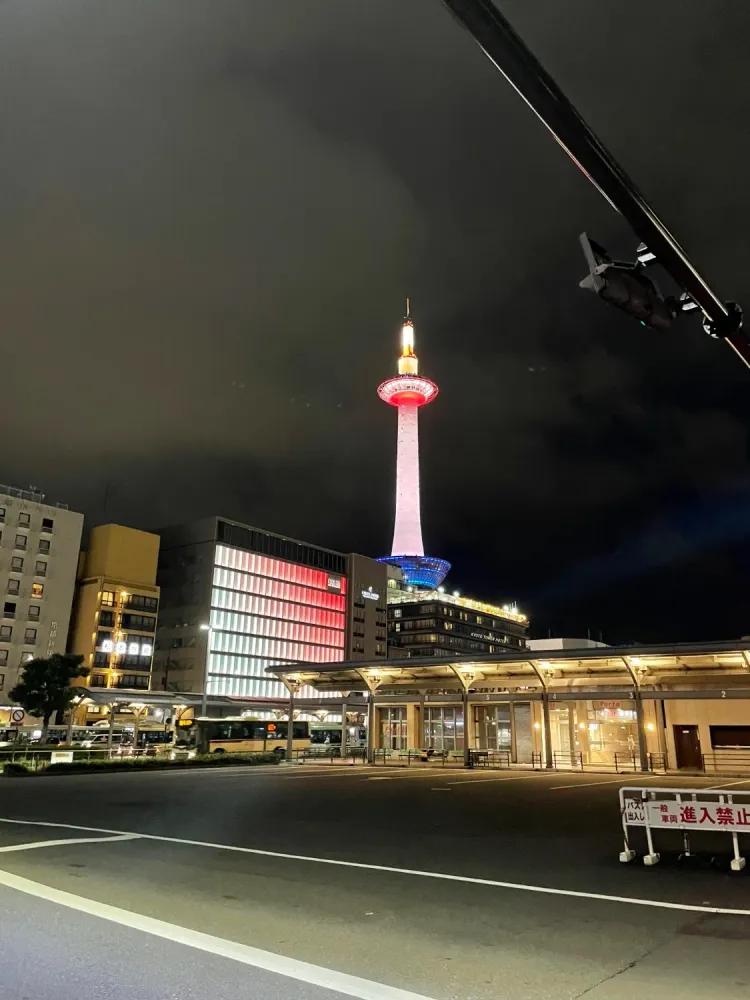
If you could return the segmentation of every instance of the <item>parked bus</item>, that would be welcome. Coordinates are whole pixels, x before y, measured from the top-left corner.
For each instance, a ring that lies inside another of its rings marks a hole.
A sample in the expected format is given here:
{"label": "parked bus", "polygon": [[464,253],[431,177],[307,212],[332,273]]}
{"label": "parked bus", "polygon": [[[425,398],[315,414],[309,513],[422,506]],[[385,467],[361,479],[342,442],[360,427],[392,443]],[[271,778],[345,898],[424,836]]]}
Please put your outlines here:
{"label": "parked bus", "polygon": [[[325,746],[340,747],[342,742],[341,734],[342,730],[341,724],[331,723],[311,723],[310,728],[310,738],[313,746]],[[347,740],[347,747],[361,747],[367,745],[367,732],[365,726],[349,726]]]}
{"label": "parked bus", "polygon": [[[288,722],[244,719],[198,720],[195,727],[197,731],[196,743],[200,753],[252,752],[273,752],[283,756],[287,749]],[[293,724],[292,745],[293,750],[304,750],[310,747],[310,726],[308,722],[295,721]]]}

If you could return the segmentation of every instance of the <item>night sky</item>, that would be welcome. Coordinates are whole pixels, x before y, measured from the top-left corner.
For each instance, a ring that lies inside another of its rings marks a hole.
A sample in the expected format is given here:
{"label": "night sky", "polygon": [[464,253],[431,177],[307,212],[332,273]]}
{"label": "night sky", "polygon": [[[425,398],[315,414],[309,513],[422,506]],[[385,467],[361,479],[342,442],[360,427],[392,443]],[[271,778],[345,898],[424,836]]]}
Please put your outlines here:
{"label": "night sky", "polygon": [[[668,335],[647,331],[577,287],[586,270],[577,237],[584,228],[618,257],[633,258],[636,240],[437,0],[1,0],[0,10],[0,326],[2,330],[1,481],[37,487],[87,514],[90,524],[114,520],[147,528],[214,513],[339,549],[380,556],[390,550],[395,472],[395,412],[376,399],[377,383],[393,373],[405,296],[410,294],[422,372],[440,384],[441,396],[420,415],[425,550],[454,564],[447,584],[487,600],[515,600],[532,616],[534,633],[639,641],[728,638],[749,633],[747,569],[750,555],[749,373],[726,346],[707,339],[694,319]],[[650,199],[721,294],[750,306],[747,47],[750,5],[732,0],[501,0],[500,7]]]}

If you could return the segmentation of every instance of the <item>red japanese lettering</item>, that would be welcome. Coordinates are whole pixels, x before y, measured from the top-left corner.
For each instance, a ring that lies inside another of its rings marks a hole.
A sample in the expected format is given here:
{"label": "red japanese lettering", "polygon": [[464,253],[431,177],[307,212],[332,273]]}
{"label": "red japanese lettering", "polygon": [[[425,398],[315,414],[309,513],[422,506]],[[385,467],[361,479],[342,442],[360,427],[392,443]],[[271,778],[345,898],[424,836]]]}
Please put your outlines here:
{"label": "red japanese lettering", "polygon": [[661,814],[661,818],[662,824],[669,824],[670,820],[670,816],[666,814]]}
{"label": "red japanese lettering", "polygon": [[734,815],[732,807],[717,807],[716,813],[718,825],[727,826],[734,825]]}
{"label": "red japanese lettering", "polygon": [[750,826],[750,811],[746,808],[738,809],[736,820],[736,825],[745,826]]}
{"label": "red japanese lettering", "polygon": [[670,824],[677,824],[678,822],[678,817],[675,815],[671,815],[670,814],[669,819]]}
{"label": "red japanese lettering", "polygon": [[708,809],[704,806],[701,810],[701,815],[699,821],[699,825],[707,822],[712,825],[714,825],[714,820],[711,815]]}
{"label": "red japanese lettering", "polygon": [[660,806],[660,811],[663,813],[668,813],[669,809],[668,804],[663,802]]}
{"label": "red japanese lettering", "polygon": [[696,808],[693,806],[680,806],[680,819],[682,823],[697,823],[697,819]]}

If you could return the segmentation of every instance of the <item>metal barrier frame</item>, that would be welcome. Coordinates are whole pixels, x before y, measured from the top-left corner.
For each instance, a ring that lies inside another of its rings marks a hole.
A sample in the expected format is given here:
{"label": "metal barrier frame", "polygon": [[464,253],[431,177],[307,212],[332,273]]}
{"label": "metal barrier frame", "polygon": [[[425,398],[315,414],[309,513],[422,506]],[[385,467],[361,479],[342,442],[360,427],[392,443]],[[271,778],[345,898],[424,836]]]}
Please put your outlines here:
{"label": "metal barrier frame", "polygon": [[[733,856],[730,865],[732,872],[745,869],[746,860],[739,850],[739,833],[750,835],[750,791],[739,791],[727,792],[707,788],[697,789],[630,786],[619,789],[619,800],[624,842],[624,848],[618,859],[624,863],[632,862],[636,855],[630,844],[628,830],[630,826],[645,829],[648,851],[643,860],[644,865],[653,866],[659,863],[661,855],[654,848],[653,831],[664,827],[651,821],[652,805],[657,804],[666,808],[670,820],[669,829],[682,831],[683,837],[683,857],[691,856],[689,834],[695,832],[730,833],[732,838]],[[707,806],[716,806],[717,813],[724,812],[716,824],[712,819],[710,828],[701,829],[698,820],[686,819],[688,809],[694,817],[698,808],[709,817]],[[669,805],[677,806],[677,817]],[[743,820],[739,825],[735,821],[738,815]]]}

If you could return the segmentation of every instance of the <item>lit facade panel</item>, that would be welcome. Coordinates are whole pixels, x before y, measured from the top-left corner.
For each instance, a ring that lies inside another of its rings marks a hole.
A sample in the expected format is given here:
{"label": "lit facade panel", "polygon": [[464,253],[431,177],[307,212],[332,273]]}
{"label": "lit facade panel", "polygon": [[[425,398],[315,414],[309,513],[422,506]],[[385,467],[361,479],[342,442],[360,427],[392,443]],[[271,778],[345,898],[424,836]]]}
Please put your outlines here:
{"label": "lit facade panel", "polygon": [[221,630],[226,632],[265,637],[272,637],[339,648],[343,648],[345,644],[345,636],[344,632],[296,622],[265,617],[261,617],[214,609],[211,613],[211,629]]}
{"label": "lit facade panel", "polygon": [[247,551],[218,544],[215,551],[215,564],[224,567],[288,582],[295,583],[329,592],[334,589],[343,596],[346,592],[346,578],[324,571]]}
{"label": "lit facade panel", "polygon": [[328,629],[345,629],[346,618],[344,613],[313,606],[294,603],[263,597],[257,595],[214,587],[212,593],[212,608],[251,614],[319,626]]}
{"label": "lit facade panel", "polygon": [[323,663],[343,660],[343,649],[309,644],[280,639],[237,634],[238,633],[212,631],[211,636],[211,649],[217,651],[298,662]]}
{"label": "lit facade panel", "polygon": [[[208,693],[214,695],[224,695],[238,697],[288,699],[290,693],[281,681],[250,677],[214,675],[208,678]],[[298,690],[297,697],[302,699],[309,698],[315,699],[341,697],[341,692],[336,691],[322,692],[306,684]],[[264,717],[263,713],[253,712],[253,717]],[[267,718],[276,718],[268,713]]]}
{"label": "lit facade panel", "polygon": [[243,572],[215,566],[214,570],[213,581],[215,587],[221,587],[271,598],[305,604],[341,612],[346,611],[346,598],[338,592],[332,593],[267,577],[253,575]]}

